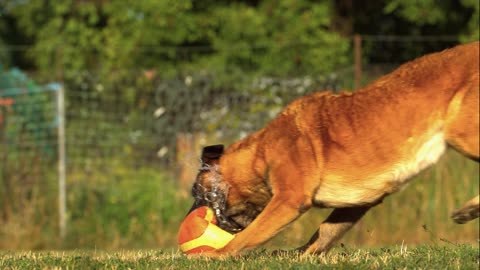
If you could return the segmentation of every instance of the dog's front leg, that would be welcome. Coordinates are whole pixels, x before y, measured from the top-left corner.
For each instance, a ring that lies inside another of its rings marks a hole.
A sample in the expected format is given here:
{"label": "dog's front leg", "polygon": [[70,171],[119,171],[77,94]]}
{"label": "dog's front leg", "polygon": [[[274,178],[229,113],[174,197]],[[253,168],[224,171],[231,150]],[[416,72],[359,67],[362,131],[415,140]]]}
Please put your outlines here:
{"label": "dog's front leg", "polygon": [[246,248],[253,248],[269,240],[289,224],[295,220],[305,211],[309,208],[302,202],[297,200],[293,201],[291,196],[286,196],[274,195],[270,201],[264,209],[250,225],[245,228],[242,232],[238,233],[235,237],[229,244],[219,251],[220,253],[233,255]]}

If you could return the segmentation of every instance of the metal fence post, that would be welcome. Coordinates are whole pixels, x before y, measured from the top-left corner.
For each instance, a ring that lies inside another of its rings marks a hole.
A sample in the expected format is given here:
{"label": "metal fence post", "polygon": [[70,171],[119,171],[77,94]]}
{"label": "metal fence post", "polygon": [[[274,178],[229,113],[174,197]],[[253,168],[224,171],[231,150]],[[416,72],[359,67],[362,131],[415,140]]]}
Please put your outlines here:
{"label": "metal fence post", "polygon": [[64,91],[63,86],[59,86],[56,91],[57,95],[57,102],[58,124],[58,178],[59,198],[58,202],[59,212],[59,232],[61,239],[64,239],[66,234],[66,155],[65,122],[65,102]]}

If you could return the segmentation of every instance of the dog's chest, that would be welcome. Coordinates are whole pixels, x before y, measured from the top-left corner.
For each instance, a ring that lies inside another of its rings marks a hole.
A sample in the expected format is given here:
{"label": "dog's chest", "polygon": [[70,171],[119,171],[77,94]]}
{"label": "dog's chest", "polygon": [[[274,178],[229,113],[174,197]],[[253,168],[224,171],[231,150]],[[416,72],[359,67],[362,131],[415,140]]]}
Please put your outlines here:
{"label": "dog's chest", "polygon": [[[384,196],[399,190],[415,175],[424,169],[438,161],[446,148],[444,137],[442,132],[435,132],[425,136],[421,140],[410,139],[405,142],[405,146],[401,156],[387,166],[372,173],[365,177],[357,179],[327,172],[314,198],[315,203],[323,207],[348,207],[375,203],[378,200]],[[361,168],[350,170],[350,175],[362,175]]]}

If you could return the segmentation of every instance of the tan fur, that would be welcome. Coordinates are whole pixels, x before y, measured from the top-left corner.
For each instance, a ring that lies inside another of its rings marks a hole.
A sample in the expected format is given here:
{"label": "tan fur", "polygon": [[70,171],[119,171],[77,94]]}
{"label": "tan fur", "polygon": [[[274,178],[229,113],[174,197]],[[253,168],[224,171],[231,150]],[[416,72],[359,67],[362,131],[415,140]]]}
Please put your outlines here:
{"label": "tan fur", "polygon": [[[334,208],[333,212],[321,225],[310,241],[299,250],[309,253],[319,253],[325,251],[365,214],[369,208],[381,202],[384,197],[401,189],[411,177],[437,161],[448,144],[467,156],[479,160],[479,43],[475,42],[425,56],[403,65],[396,70],[354,93],[333,94],[329,92],[319,92],[301,98],[288,105],[279,116],[261,130],[230,146],[215,164],[219,165],[219,173],[223,181],[229,185],[226,214],[247,226],[224,249],[206,255],[234,254],[243,249],[256,247],[270,239],[312,206]],[[460,223],[478,216],[479,203],[478,197],[453,214]],[[200,173],[197,181],[209,187],[207,174]]]}

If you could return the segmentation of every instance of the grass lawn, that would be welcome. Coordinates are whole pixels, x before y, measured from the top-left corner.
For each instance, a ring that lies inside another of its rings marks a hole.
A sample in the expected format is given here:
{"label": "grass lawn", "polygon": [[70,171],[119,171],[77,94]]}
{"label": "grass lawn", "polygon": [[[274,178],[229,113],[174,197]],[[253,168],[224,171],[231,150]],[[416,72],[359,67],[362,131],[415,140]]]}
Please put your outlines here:
{"label": "grass lawn", "polygon": [[248,252],[238,258],[229,258],[222,260],[216,260],[201,258],[189,258],[174,250],[130,250],[110,252],[100,251],[0,251],[0,269],[138,269],[274,269],[414,269],[479,269],[479,247],[469,245],[449,246],[424,245],[415,247],[398,246],[386,248],[372,249],[335,248],[326,255],[301,257],[294,254],[272,256],[268,250]]}

